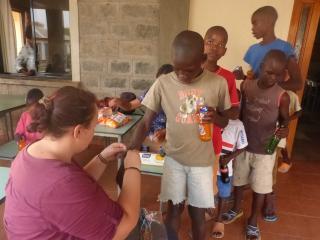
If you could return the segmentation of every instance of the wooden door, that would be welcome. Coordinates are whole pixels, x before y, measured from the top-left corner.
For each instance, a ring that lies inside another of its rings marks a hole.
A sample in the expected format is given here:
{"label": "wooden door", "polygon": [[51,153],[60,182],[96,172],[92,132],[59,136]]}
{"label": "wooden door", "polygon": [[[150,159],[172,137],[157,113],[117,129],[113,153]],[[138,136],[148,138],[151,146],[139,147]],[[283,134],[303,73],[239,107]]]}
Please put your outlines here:
{"label": "wooden door", "polygon": [[[291,20],[290,27],[289,31],[288,40],[295,48],[298,60],[299,65],[301,70],[302,78],[305,82],[307,75],[313,47],[316,34],[318,26],[320,13],[320,0],[295,0]],[[290,122],[289,130],[290,128],[288,139],[287,146],[289,154],[291,154],[296,131],[297,124],[297,120]],[[297,94],[301,102],[303,94],[304,89],[298,91]]]}

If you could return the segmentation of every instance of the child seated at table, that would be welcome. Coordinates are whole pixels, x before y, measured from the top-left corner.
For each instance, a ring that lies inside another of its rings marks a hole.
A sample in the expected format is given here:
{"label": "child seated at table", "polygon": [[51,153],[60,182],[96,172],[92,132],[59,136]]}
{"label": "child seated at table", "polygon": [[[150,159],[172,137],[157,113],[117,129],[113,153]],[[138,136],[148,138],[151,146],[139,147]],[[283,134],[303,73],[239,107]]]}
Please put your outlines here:
{"label": "child seated at table", "polygon": [[[163,111],[160,111],[152,122],[148,135],[152,141],[161,142],[164,140],[166,131],[166,116]],[[128,101],[124,100],[124,98],[115,98],[109,101],[109,106],[113,108],[117,108],[118,107],[126,111],[131,111],[140,107],[141,103],[145,96],[148,91],[145,91],[143,95],[138,98]],[[170,64],[164,64],[159,68],[157,73],[156,76],[157,80],[161,75],[167,74],[173,71],[173,66]]]}
{"label": "child seated at table", "polygon": [[34,133],[35,132],[29,132],[28,129],[29,124],[32,122],[32,118],[30,113],[38,101],[43,98],[44,94],[41,90],[37,88],[32,88],[34,89],[29,90],[27,94],[26,100],[27,110],[22,113],[18,122],[17,125],[15,132],[15,139],[19,145],[22,141],[23,142],[25,143],[21,145],[25,145],[33,142],[41,138],[42,135],[38,132]]}

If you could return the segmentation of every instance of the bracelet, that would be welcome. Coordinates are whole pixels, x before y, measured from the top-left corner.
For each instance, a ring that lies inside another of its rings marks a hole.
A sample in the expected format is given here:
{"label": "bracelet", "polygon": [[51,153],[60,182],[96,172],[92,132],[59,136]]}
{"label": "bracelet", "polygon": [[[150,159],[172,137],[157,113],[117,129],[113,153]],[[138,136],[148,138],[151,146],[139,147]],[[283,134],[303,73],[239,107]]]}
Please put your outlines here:
{"label": "bracelet", "polygon": [[141,170],[139,168],[135,167],[128,167],[124,169],[126,170],[124,171],[132,169],[138,171],[140,174],[141,172]]}
{"label": "bracelet", "polygon": [[97,156],[102,163],[107,164],[108,164],[107,158],[106,160],[104,157],[103,158],[100,152]]}

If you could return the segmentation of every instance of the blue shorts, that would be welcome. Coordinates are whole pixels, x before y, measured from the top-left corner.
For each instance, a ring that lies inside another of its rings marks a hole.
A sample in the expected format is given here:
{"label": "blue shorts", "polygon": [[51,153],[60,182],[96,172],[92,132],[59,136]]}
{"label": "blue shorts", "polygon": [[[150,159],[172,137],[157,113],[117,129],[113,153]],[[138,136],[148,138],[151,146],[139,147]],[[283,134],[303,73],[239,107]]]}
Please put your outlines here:
{"label": "blue shorts", "polygon": [[231,175],[229,183],[223,183],[221,179],[221,176],[218,175],[217,178],[218,194],[220,198],[227,198],[231,196],[232,182],[232,177]]}

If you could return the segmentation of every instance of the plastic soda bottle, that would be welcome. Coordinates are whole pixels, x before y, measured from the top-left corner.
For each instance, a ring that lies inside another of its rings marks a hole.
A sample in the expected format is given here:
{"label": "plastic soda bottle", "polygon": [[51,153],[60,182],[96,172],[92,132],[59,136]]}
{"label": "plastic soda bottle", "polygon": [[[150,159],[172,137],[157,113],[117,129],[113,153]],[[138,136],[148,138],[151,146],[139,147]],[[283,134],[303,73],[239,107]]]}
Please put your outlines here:
{"label": "plastic soda bottle", "polygon": [[23,149],[26,145],[26,142],[24,138],[21,138],[18,142],[18,149],[19,151]]}
{"label": "plastic soda bottle", "polygon": [[228,168],[228,166],[226,165],[220,165],[220,167],[221,179],[223,183],[229,183],[230,181],[229,173]]}
{"label": "plastic soda bottle", "polygon": [[253,70],[248,70],[247,73],[247,79],[252,80],[254,79],[254,74]]}
{"label": "plastic soda bottle", "polygon": [[205,113],[209,112],[208,111],[208,108],[205,106],[204,106],[200,108],[200,115],[199,132],[199,137],[201,141],[210,141],[211,139],[211,134],[212,124],[210,123],[203,123],[202,120],[203,116],[204,118]]}

